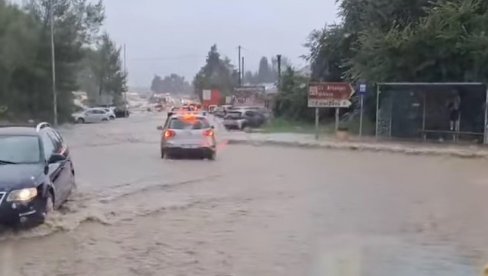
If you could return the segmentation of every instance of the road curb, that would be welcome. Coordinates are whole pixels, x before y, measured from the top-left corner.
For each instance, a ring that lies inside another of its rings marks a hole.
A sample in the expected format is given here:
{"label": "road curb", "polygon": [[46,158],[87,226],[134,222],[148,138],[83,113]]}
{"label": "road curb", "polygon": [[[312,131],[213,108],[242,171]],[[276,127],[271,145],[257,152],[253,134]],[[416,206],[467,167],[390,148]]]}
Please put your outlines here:
{"label": "road curb", "polygon": [[486,158],[488,157],[488,152],[482,152],[473,150],[453,149],[442,149],[419,147],[419,148],[397,145],[391,145],[369,144],[361,143],[339,142],[307,142],[274,140],[240,139],[230,138],[232,139],[228,139],[228,144],[236,144],[258,146],[282,146],[304,148],[336,149],[339,150],[362,151],[377,152],[383,152],[398,153],[410,155],[450,156],[461,158],[477,159]]}

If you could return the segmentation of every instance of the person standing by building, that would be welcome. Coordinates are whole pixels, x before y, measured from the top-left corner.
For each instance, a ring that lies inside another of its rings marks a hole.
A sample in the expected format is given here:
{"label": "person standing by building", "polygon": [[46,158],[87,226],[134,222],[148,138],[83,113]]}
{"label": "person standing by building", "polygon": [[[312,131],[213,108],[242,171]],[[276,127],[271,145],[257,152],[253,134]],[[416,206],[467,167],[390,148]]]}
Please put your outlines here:
{"label": "person standing by building", "polygon": [[450,130],[453,131],[459,131],[460,129],[460,109],[461,99],[458,93],[456,93],[453,99],[449,102],[448,107],[449,112]]}

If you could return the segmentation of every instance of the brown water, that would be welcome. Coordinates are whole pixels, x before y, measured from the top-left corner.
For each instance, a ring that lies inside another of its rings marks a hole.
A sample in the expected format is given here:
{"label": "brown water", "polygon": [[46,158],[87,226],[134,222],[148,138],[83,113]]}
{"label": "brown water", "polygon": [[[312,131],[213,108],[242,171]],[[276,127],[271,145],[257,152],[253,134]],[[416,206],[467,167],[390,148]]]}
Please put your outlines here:
{"label": "brown water", "polygon": [[5,229],[0,236],[0,275],[343,275],[477,275],[488,259],[488,213],[485,208],[485,195],[488,191],[487,161],[438,157],[405,156],[398,154],[390,154],[270,147],[234,146],[221,145],[218,161],[186,160],[160,160],[158,152],[158,133],[154,130],[159,118],[141,115],[127,120],[121,120],[103,125],[83,125],[65,131],[74,155],[79,189],[78,194],[44,226],[18,233]]}

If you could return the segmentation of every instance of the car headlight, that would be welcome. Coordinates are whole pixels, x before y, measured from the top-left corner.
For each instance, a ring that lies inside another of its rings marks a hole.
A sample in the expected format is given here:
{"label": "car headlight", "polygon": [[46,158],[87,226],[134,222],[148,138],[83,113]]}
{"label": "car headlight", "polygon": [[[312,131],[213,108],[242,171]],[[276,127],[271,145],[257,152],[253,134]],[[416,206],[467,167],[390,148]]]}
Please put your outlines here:
{"label": "car headlight", "polygon": [[26,188],[24,189],[15,190],[11,192],[10,192],[7,198],[8,203],[9,202],[18,201],[28,201],[36,197],[38,192],[37,193],[37,188]]}

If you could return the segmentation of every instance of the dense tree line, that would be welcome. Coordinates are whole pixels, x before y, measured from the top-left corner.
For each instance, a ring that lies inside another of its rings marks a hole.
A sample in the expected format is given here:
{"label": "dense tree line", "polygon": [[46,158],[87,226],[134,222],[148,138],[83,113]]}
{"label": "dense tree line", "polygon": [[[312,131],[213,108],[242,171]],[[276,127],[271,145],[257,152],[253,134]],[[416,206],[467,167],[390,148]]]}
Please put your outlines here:
{"label": "dense tree line", "polygon": [[19,120],[31,118],[53,121],[52,108],[53,95],[52,91],[50,22],[52,10],[54,21],[54,30],[56,82],[59,117],[61,121],[68,119],[73,109],[72,92],[84,88],[91,88],[95,94],[106,93],[119,95],[125,90],[126,76],[121,67],[118,49],[106,34],[100,34],[100,28],[105,20],[103,3],[84,0],[31,0],[21,7],[9,3],[4,0],[0,0],[0,95],[1,115],[4,119]]}
{"label": "dense tree line", "polygon": [[[219,89],[224,95],[232,95],[233,89],[239,85],[239,72],[227,57],[221,57],[220,53],[218,52],[217,45],[213,45],[210,50],[207,56],[206,63],[200,70],[195,77],[193,81],[193,88],[197,96],[201,98],[203,89]],[[242,78],[242,85],[252,85],[268,83],[276,83],[278,79],[278,67],[276,57],[271,58],[271,63],[267,57],[262,57],[260,61],[258,71],[255,72],[249,71],[244,72]],[[286,57],[282,57],[282,68],[288,67],[290,63]],[[156,76],[153,81],[153,85],[159,81]]]}
{"label": "dense tree line", "polygon": [[[271,57],[271,64],[267,57],[262,57],[259,64],[258,70],[257,72],[247,71],[244,73],[243,80],[243,84],[251,84],[276,83],[278,80],[278,63],[276,57]],[[282,57],[282,61],[281,68],[285,69],[291,64],[286,57]]]}
{"label": "dense tree line", "polygon": [[176,95],[186,95],[192,93],[192,88],[189,82],[182,76],[175,74],[171,74],[163,78],[159,75],[155,75],[152,81],[151,86],[151,91],[158,94],[164,93],[168,93]]}
{"label": "dense tree line", "polygon": [[[417,0],[413,1],[395,0],[339,0],[341,24],[326,25],[323,29],[312,31],[306,45],[310,51],[305,58],[311,63],[312,81],[366,81],[372,84],[379,82],[453,82],[488,81],[488,40],[488,1],[480,0]],[[296,93],[282,88],[283,93]],[[303,91],[302,99],[306,97],[306,91]],[[303,104],[303,100],[296,103]]]}

